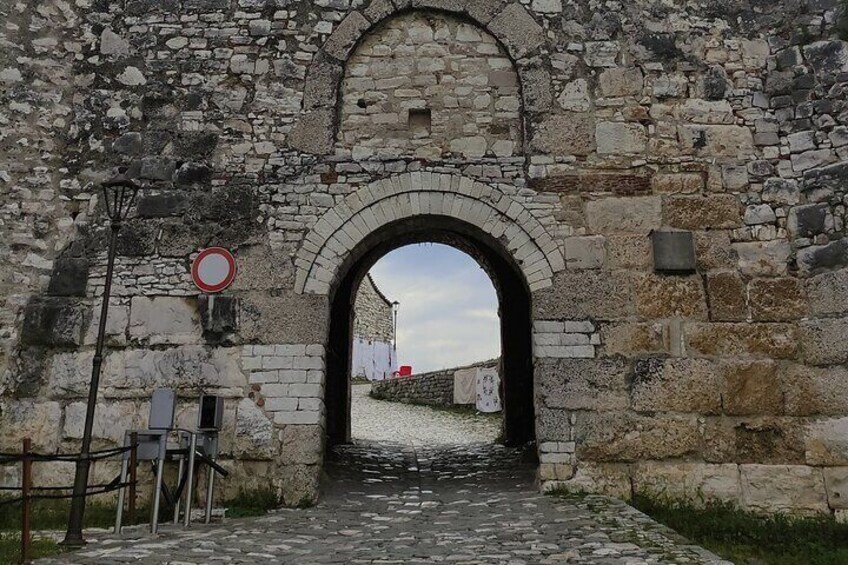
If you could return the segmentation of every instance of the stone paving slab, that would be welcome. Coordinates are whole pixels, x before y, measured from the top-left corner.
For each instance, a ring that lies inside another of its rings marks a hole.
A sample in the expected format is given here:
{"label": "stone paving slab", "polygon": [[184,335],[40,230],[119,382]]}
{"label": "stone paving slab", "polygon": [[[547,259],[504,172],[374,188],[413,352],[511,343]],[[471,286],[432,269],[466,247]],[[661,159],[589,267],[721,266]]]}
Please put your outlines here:
{"label": "stone paving slab", "polygon": [[498,564],[508,565],[573,563],[605,565],[680,564],[715,564],[728,563],[694,545],[622,502],[598,496],[564,499],[539,494],[533,483],[533,461],[520,451],[490,444],[424,447],[381,443],[364,443],[337,448],[328,459],[324,499],[312,509],[282,509],[260,518],[233,519],[209,526],[195,525],[187,530],[168,526],[154,539],[141,532],[128,532],[120,539],[107,535],[97,536],[87,548],[72,555],[38,561],[44,564],[111,564],[120,563],[161,564],[252,563],[309,564],[420,564],[447,563],[462,565]]}

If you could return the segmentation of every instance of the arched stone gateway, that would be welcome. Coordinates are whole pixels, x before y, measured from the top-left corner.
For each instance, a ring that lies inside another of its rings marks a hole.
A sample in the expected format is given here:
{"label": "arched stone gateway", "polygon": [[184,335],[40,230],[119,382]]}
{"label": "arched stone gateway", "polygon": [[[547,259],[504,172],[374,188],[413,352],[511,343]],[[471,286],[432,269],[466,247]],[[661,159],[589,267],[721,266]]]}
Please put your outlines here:
{"label": "arched stone gateway", "polygon": [[394,222],[418,216],[444,216],[468,223],[494,239],[501,241],[523,274],[527,285],[533,291],[548,287],[554,274],[565,267],[562,251],[540,222],[519,202],[497,189],[463,176],[425,172],[416,172],[386,178],[372,183],[349,196],[319,219],[306,237],[295,262],[297,269],[296,287],[298,291],[327,295],[338,276],[338,270],[351,251],[373,232]]}
{"label": "arched stone gateway", "polygon": [[[125,429],[144,426],[150,394],[160,385],[178,390],[180,423],[190,425],[200,390],[226,397],[222,453],[234,472],[223,495],[271,484],[287,505],[316,499],[326,444],[346,440],[346,318],[359,278],[378,255],[406,242],[441,241],[469,252],[490,274],[502,298],[510,441],[537,440],[540,483],[628,497],[636,493],[731,501],[751,510],[845,513],[848,496],[848,317],[847,112],[848,44],[836,37],[834,3],[770,2],[726,19],[708,3],[690,3],[673,12],[636,0],[617,10],[590,10],[559,0],[364,0],[352,2],[213,0],[130,0],[84,6],[18,4],[2,36],[9,53],[0,72],[0,98],[9,117],[0,150],[0,451],[16,450],[26,435],[41,452],[71,451],[79,445],[104,277],[104,223],[96,185],[118,164],[145,185],[131,218],[122,228],[94,444],[112,447]],[[234,252],[240,272],[232,287],[211,301],[191,284],[190,263],[201,248],[221,245]],[[44,485],[64,483],[61,469],[44,471]]]}

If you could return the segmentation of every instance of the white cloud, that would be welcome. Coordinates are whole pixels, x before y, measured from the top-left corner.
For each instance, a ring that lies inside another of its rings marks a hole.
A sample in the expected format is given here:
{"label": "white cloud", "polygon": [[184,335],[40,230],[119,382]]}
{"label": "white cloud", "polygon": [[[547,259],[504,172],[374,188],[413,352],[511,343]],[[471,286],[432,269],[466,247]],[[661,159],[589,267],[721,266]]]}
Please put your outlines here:
{"label": "white cloud", "polygon": [[438,244],[425,244],[404,247],[387,254],[372,268],[371,273],[377,285],[388,298],[400,302],[398,313],[398,350],[400,364],[411,364],[416,373],[467,364],[500,356],[500,331],[497,296],[488,275],[467,255],[450,247]]}

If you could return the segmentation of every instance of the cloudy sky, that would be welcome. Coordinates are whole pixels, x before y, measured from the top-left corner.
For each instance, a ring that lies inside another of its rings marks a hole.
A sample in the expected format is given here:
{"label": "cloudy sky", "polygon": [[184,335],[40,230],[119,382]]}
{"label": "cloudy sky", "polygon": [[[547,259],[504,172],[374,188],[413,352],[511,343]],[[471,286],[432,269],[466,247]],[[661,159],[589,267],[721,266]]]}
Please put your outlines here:
{"label": "cloudy sky", "polygon": [[397,249],[380,259],[370,272],[377,285],[388,299],[400,301],[398,320],[398,357],[401,365],[412,365],[415,373],[452,367],[497,357],[500,353],[499,325],[497,296],[488,275],[467,255],[451,247],[439,244],[418,244]]}

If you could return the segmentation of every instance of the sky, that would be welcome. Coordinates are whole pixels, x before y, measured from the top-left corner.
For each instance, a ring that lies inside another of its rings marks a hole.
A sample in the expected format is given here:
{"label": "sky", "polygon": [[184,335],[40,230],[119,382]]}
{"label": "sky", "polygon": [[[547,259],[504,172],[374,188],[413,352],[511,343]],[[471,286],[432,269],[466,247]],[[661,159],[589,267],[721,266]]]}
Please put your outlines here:
{"label": "sky", "polygon": [[489,277],[470,256],[449,246],[429,243],[411,245],[394,250],[383,257],[372,267],[370,273],[378,287],[390,301],[399,301],[398,318],[398,357],[400,365],[412,365],[413,371],[417,373],[453,367],[498,357],[500,353],[500,336],[497,295]]}

